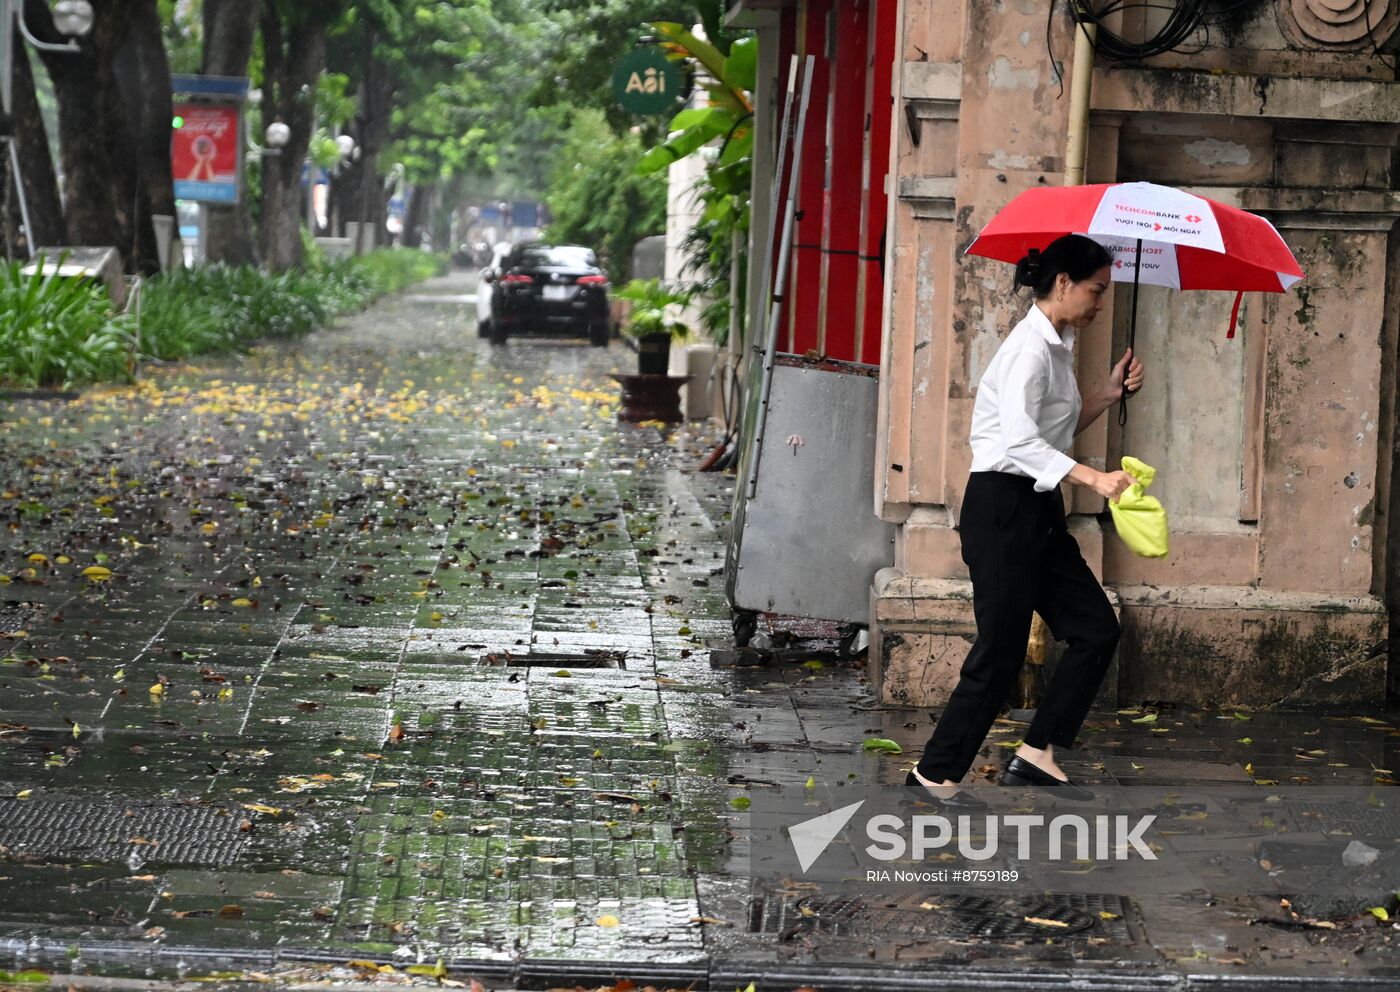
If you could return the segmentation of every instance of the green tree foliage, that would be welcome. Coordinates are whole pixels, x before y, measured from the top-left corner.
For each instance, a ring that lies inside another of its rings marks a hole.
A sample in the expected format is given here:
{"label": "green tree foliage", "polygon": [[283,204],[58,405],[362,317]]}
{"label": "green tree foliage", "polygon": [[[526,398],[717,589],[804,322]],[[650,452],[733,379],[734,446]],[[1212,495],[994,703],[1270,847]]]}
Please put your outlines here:
{"label": "green tree foliage", "polygon": [[553,221],[546,236],[556,241],[583,244],[596,250],[614,283],[624,283],[629,276],[632,248],[640,238],[665,232],[667,187],[664,175],[642,175],[637,168],[645,150],[640,137],[628,131],[618,134],[611,129],[600,109],[577,110],[558,155],[547,198]]}
{"label": "green tree foliage", "polygon": [[159,8],[163,26],[164,38],[172,73],[192,74],[200,72],[203,55],[203,41],[201,24],[202,0],[159,0]]}
{"label": "green tree foliage", "polygon": [[[744,314],[742,305],[736,311],[732,301],[744,299],[747,239],[753,149],[753,115],[752,94],[755,84],[758,39],[750,37],[708,39],[699,37],[677,22],[652,24],[671,56],[691,64],[707,98],[703,106],[684,109],[670,120],[667,140],[648,151],[638,166],[642,173],[658,172],[682,158],[719,143],[693,193],[703,206],[701,217],[683,243],[686,274],[693,277],[692,287],[705,302],[700,319],[716,343],[727,343],[732,313]],[[739,285],[730,284],[737,251]]]}

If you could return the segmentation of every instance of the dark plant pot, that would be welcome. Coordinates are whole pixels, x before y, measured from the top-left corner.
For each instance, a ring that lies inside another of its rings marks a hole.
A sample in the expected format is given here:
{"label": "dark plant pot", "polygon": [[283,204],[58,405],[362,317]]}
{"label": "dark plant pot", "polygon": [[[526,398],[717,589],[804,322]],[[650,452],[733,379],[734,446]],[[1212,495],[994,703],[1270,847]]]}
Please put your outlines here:
{"label": "dark plant pot", "polygon": [[669,353],[672,336],[667,332],[643,335],[638,338],[638,373],[644,375],[666,375],[669,367]]}
{"label": "dark plant pot", "polygon": [[677,376],[646,374],[633,375],[614,373],[610,376],[621,385],[621,406],[617,418],[622,421],[638,423],[648,421],[679,422],[683,419],[679,390],[692,376]]}

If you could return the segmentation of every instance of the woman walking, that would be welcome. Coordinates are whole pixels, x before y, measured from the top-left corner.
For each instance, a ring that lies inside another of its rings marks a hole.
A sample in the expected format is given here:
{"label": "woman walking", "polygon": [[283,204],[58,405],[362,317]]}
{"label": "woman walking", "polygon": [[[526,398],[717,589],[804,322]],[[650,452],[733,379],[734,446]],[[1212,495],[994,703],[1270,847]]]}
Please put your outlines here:
{"label": "woman walking", "polygon": [[1064,479],[1114,501],[1135,481],[1126,471],[1103,472],[1076,462],[1067,454],[1074,438],[1128,392],[1142,388],[1143,368],[1129,350],[1114,367],[1104,388],[1082,398],[1074,375],[1074,334],[1094,322],[1111,282],[1111,257],[1104,247],[1086,236],[1065,235],[1019,262],[1014,282],[1034,289],[1034,304],[998,349],[981,380],[975,402],[971,428],[972,465],[959,520],[963,557],[971,576],[978,636],[918,765],[906,778],[906,786],[921,786],[946,807],[979,808],[986,804],[955,788],[970,767],[1023,665],[1033,610],[1040,613],[1056,638],[1069,643],[1021,744],[1001,775],[1002,785],[1055,786],[1066,798],[1089,798],[1089,793],[1072,784],[1056,763],[1057,750],[1071,748],[1115,651],[1120,629],[1107,598],[1067,530],[1060,486]]}

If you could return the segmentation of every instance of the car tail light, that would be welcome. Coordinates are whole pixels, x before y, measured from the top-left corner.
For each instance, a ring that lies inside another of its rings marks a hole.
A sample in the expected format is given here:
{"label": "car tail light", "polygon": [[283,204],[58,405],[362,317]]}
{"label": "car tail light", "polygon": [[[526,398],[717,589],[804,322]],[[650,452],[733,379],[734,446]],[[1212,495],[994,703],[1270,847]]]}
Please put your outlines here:
{"label": "car tail light", "polygon": [[504,284],[531,284],[535,281],[532,276],[521,274],[508,274],[501,277],[500,281]]}
{"label": "car tail light", "polygon": [[580,285],[606,285],[608,282],[608,277],[601,275],[587,275],[577,278],[576,283]]}

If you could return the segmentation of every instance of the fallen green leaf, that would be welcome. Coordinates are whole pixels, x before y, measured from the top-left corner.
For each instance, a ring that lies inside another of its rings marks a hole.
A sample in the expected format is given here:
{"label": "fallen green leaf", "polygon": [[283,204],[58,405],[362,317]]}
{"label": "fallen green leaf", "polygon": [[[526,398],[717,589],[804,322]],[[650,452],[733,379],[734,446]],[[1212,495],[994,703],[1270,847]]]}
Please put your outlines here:
{"label": "fallen green leaf", "polygon": [[408,966],[405,970],[410,974],[430,976],[439,979],[444,977],[448,974],[443,961],[440,957],[434,965],[429,965],[421,964]]}
{"label": "fallen green leaf", "polygon": [[902,747],[892,740],[879,738],[866,738],[863,743],[863,748],[868,751],[873,751],[897,754],[902,753]]}

